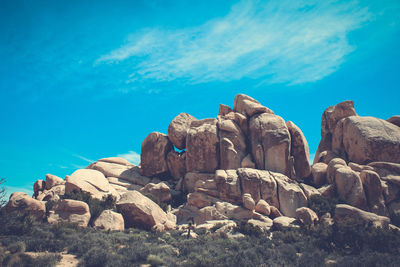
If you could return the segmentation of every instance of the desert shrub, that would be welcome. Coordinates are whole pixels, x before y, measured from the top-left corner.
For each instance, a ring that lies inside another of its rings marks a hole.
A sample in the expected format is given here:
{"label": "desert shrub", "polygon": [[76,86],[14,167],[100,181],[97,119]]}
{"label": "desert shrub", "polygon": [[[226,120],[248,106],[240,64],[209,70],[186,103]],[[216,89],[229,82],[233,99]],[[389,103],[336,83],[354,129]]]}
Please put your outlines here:
{"label": "desert shrub", "polygon": [[150,254],[149,254],[146,259],[147,263],[151,265],[152,266],[159,266],[163,265],[163,260],[159,257],[161,256]]}
{"label": "desert shrub", "polygon": [[17,267],[34,266],[33,259],[32,257],[23,253],[16,253],[14,254],[8,254],[4,259],[2,263],[3,266],[12,267]]}
{"label": "desert shrub", "polygon": [[11,243],[7,248],[10,253],[15,254],[13,253],[18,253],[25,252],[26,248],[26,246],[24,242],[22,241],[16,241],[18,242]]}
{"label": "desert shrub", "polygon": [[4,178],[0,178],[0,209],[2,209],[5,205],[7,202],[6,197],[6,193],[4,185],[6,181]]}
{"label": "desert shrub", "polygon": [[325,197],[321,195],[313,195],[308,199],[308,204],[309,208],[316,212],[319,217],[327,213],[334,215],[334,211],[336,206],[339,202],[339,200],[335,198],[331,198]]}
{"label": "desert shrub", "polygon": [[241,222],[238,223],[238,225],[235,230],[236,231],[246,235],[253,236],[259,236],[263,235],[263,231],[257,226],[255,226],[246,222],[241,221]]}

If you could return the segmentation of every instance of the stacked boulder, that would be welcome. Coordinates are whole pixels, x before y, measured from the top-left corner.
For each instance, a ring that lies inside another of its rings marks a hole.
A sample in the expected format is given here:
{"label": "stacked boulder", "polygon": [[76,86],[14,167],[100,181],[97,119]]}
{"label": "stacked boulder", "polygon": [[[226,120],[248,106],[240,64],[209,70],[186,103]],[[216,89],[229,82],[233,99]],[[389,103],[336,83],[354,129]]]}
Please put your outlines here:
{"label": "stacked boulder", "polygon": [[[353,101],[346,101],[325,109],[321,121],[321,139],[313,164],[309,165],[309,150],[307,141],[301,130],[292,121],[287,121],[249,96],[240,94],[235,97],[233,108],[220,104],[218,117],[199,120],[186,113],[181,113],[172,120],[168,128],[168,135],[157,132],[150,133],[142,143],[141,164],[137,167],[121,157],[103,158],[91,164],[85,169],[78,170],[64,179],[48,174],[45,180],[38,180],[34,185],[34,198],[22,193],[12,193],[6,211],[21,210],[30,212],[39,220],[46,219],[49,223],[72,222],[84,227],[89,225],[101,229],[122,230],[126,227],[139,227],[149,229],[168,230],[192,221],[199,228],[209,229],[224,223],[220,231],[227,231],[235,226],[237,221],[245,221],[266,231],[272,228],[279,229],[296,224],[312,225],[318,222],[330,224],[332,220],[341,221],[348,218],[385,227],[400,218],[400,121],[397,115],[385,121],[377,118],[356,116]],[[110,195],[116,199],[117,212],[106,210],[94,220],[86,203],[62,197],[76,190],[88,193],[94,198],[101,199]],[[307,206],[314,195],[337,198],[346,203],[337,205],[335,214],[326,214],[318,218],[317,214]],[[46,201],[55,202],[46,210]],[[178,201],[186,198],[186,202]]]}

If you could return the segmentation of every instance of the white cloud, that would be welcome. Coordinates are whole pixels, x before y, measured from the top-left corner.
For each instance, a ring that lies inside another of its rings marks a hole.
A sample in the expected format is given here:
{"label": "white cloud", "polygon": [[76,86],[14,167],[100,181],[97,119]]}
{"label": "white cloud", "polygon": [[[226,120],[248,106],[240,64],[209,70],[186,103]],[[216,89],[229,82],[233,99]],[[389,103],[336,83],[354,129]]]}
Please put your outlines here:
{"label": "white cloud", "polygon": [[94,161],[83,156],[76,154],[74,154],[72,155],[80,159],[89,163],[93,163]]}
{"label": "white cloud", "polygon": [[157,81],[169,81],[182,78],[191,83],[201,83],[211,81],[229,81],[244,78],[260,79],[262,83],[277,83],[296,84],[317,81],[336,71],[347,55],[356,48],[348,42],[348,34],[373,18],[366,8],[362,8],[357,1],[349,1],[342,3],[333,0],[321,1],[303,1],[277,0],[275,1],[242,1],[232,7],[229,13],[224,17],[211,20],[197,27],[174,30],[146,29],[141,33],[131,36],[125,45],[99,58],[96,63],[128,61],[132,66],[131,81],[146,79]]}
{"label": "white cloud", "polygon": [[10,195],[15,192],[23,192],[31,196],[33,195],[33,186],[20,187],[6,186],[5,187],[5,199],[8,200]]}
{"label": "white cloud", "polygon": [[138,165],[140,162],[140,154],[134,151],[129,151],[128,153],[120,154],[117,155],[117,157],[119,157],[123,158],[136,165]]}

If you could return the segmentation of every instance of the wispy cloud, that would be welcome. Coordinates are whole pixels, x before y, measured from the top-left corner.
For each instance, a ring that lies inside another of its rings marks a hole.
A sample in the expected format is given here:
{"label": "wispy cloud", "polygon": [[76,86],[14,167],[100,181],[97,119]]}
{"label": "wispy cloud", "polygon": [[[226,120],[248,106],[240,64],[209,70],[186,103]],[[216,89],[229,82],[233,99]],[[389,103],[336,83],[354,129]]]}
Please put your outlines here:
{"label": "wispy cloud", "polygon": [[298,84],[320,80],[335,71],[344,61],[346,56],[356,48],[348,42],[348,34],[373,18],[372,14],[357,1],[312,1],[292,1],[288,0],[266,1],[248,1],[244,0],[233,6],[228,14],[224,17],[211,20],[197,27],[174,30],[151,28],[129,37],[125,45],[99,58],[95,64],[107,63],[111,64],[126,61],[133,67],[128,82],[146,79],[157,81],[169,81],[177,79],[183,79],[190,83],[201,83],[211,81],[230,81],[245,78],[260,79],[262,83],[275,83]]}
{"label": "wispy cloud", "polygon": [[5,198],[6,199],[8,200],[10,195],[15,192],[23,192],[31,196],[33,195],[33,186],[17,187],[9,186],[5,186],[6,195]]}
{"label": "wispy cloud", "polygon": [[73,154],[73,156],[89,163],[93,163],[94,161],[83,156],[77,154]]}
{"label": "wispy cloud", "polygon": [[134,151],[129,151],[128,153],[120,154],[117,155],[117,157],[121,157],[136,165],[138,165],[140,162],[140,154]]}

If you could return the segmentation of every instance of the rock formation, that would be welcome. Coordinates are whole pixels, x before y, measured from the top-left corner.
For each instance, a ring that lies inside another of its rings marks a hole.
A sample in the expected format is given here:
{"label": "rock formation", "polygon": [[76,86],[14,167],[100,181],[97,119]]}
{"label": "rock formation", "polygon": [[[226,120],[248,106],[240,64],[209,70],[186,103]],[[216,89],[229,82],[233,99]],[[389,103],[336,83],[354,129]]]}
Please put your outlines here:
{"label": "rock formation", "polygon": [[[193,221],[200,228],[210,229],[220,222],[227,223],[226,229],[236,226],[236,221],[245,221],[266,231],[288,227],[296,227],[296,224],[312,225],[317,223],[330,224],[348,219],[383,227],[387,227],[391,219],[400,217],[400,130],[399,115],[385,121],[377,118],[357,116],[353,101],[346,101],[327,108],[321,117],[321,139],[313,164],[309,165],[309,150],[306,138],[296,123],[285,120],[251,97],[241,94],[235,97],[233,108],[220,104],[217,118],[197,119],[184,112],[173,119],[168,128],[168,135],[156,132],[150,133],[142,143],[141,163],[138,167],[124,159],[115,157],[101,159],[63,179],[50,174],[46,174],[46,179],[35,181],[33,198],[23,193],[12,194],[5,210],[9,212],[16,210],[28,212],[40,221],[47,216],[48,223],[70,222],[86,228],[91,220],[91,225],[96,228],[121,231],[128,227],[137,227],[159,230],[173,229],[178,225]],[[98,218],[92,218],[87,203],[67,198],[75,190],[87,192],[94,198],[103,199],[111,194],[117,201],[117,210],[104,210]],[[335,215],[325,214],[320,218],[308,206],[313,196],[337,198],[347,204],[337,204]],[[46,200],[55,204],[46,211]]]}

